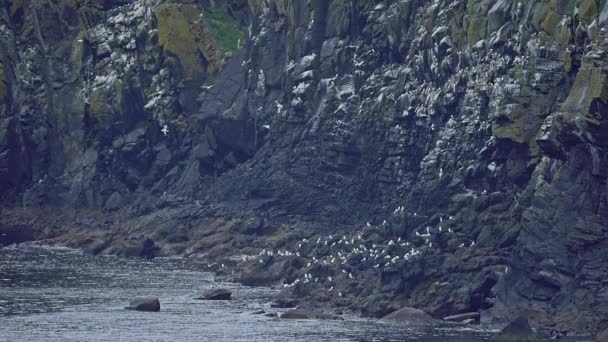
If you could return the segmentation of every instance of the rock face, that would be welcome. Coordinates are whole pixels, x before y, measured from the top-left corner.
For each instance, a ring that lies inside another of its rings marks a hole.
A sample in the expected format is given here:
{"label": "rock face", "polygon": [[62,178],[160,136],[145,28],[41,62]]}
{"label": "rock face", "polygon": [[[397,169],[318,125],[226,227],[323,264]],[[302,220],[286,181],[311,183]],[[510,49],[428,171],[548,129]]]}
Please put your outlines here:
{"label": "rock face", "polygon": [[524,317],[518,317],[501,331],[499,335],[493,338],[492,341],[497,342],[533,342],[537,341],[531,328],[528,322],[528,319]]}
{"label": "rock face", "polygon": [[423,311],[413,308],[408,307],[404,307],[383,317],[381,321],[393,323],[397,323],[401,325],[427,325],[432,324],[435,322],[433,318]]}
{"label": "rock face", "polygon": [[204,300],[230,300],[231,298],[232,293],[231,291],[226,289],[217,288],[215,289],[207,289],[202,291],[197,299]]}
{"label": "rock face", "polygon": [[[347,1],[252,0],[200,1],[173,0],[93,1],[5,1],[0,4],[0,167],[0,205],[9,208],[0,215],[0,224],[32,226],[36,237],[114,254],[140,247],[140,236],[150,237],[162,253],[222,256],[282,249],[282,255],[268,254],[246,264],[242,279],[251,284],[283,283],[291,294],[380,317],[405,305],[424,309],[434,317],[485,310],[495,319],[527,314],[532,321],[581,331],[598,326],[608,313],[604,280],[608,274],[607,126],[608,108],[608,4],[596,0],[464,1],[383,0]],[[339,232],[350,239],[362,233],[366,250],[373,248],[384,262],[362,261],[352,246],[328,237]],[[301,239],[314,237],[331,242],[308,247]],[[328,261],[344,256],[348,271]],[[62,214],[42,215],[39,207],[52,207]],[[295,255],[298,243],[307,248]]]}
{"label": "rock face", "polygon": [[146,297],[136,298],[131,300],[129,306],[125,307],[125,309],[130,310],[143,311],[156,312],[160,311],[160,303],[158,298]]}

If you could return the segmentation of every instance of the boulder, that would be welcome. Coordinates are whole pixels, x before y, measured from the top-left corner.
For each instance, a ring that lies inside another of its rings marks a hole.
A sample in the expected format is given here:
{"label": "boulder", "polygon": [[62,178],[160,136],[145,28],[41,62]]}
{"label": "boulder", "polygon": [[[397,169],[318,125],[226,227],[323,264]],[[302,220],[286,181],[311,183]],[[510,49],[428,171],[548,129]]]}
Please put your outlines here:
{"label": "boulder", "polygon": [[381,319],[381,321],[395,323],[399,323],[409,325],[425,325],[432,324],[436,321],[429,315],[421,310],[409,307],[405,307],[387,315]]}
{"label": "boulder", "polygon": [[141,311],[156,312],[160,311],[160,303],[158,298],[152,297],[142,297],[131,300],[129,306],[125,307],[125,309],[132,310]]}
{"label": "boulder", "polygon": [[498,336],[494,337],[491,341],[496,342],[532,342],[537,341],[533,331],[530,326],[527,317],[519,317],[508,325],[500,332]]}
{"label": "boulder", "polygon": [[203,300],[230,300],[231,298],[232,292],[229,290],[221,288],[215,288],[213,289],[208,289],[201,291],[198,298],[196,299]]}
{"label": "boulder", "polygon": [[467,321],[474,322],[479,322],[480,318],[480,313],[478,312],[469,312],[471,313],[466,313],[448,316],[443,318],[444,321],[457,322],[463,322]]}
{"label": "boulder", "polygon": [[297,309],[292,309],[287,311],[280,316],[281,319],[338,319],[334,316],[330,315],[316,312],[303,309],[299,309],[295,308]]}

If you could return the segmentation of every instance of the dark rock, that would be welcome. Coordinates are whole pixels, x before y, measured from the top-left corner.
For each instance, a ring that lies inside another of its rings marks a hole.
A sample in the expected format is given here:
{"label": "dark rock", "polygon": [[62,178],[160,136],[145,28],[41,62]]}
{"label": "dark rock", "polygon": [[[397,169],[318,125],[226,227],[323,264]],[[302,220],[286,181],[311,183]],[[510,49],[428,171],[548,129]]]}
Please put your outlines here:
{"label": "dark rock", "polygon": [[152,258],[158,255],[160,251],[160,247],[156,246],[154,241],[150,238],[138,237],[131,237],[124,240],[120,240],[112,244],[109,248],[109,252],[123,256],[128,257],[137,257]]}
{"label": "dark rock", "polygon": [[23,242],[32,241],[36,239],[36,235],[34,230],[28,226],[22,225],[4,225],[0,224],[0,246],[4,245],[4,246]]}
{"label": "dark rock", "polygon": [[423,311],[421,310],[409,307],[404,307],[385,316],[381,320],[385,322],[396,323],[408,325],[427,325],[437,323],[433,318]]}
{"label": "dark rock", "polygon": [[501,331],[498,336],[495,337],[491,340],[494,342],[532,342],[537,341],[533,331],[530,326],[527,317],[518,317]]}
{"label": "dark rock", "polygon": [[139,298],[131,299],[129,306],[125,307],[125,309],[131,310],[156,312],[160,311],[160,303],[158,298],[148,297],[143,297]]}
{"label": "dark rock", "polygon": [[595,339],[596,342],[608,342],[608,328],[597,333]]}
{"label": "dark rock", "polygon": [[201,291],[201,293],[197,299],[202,300],[230,300],[231,298],[232,292],[229,290],[220,288],[216,288],[214,289],[208,289]]}

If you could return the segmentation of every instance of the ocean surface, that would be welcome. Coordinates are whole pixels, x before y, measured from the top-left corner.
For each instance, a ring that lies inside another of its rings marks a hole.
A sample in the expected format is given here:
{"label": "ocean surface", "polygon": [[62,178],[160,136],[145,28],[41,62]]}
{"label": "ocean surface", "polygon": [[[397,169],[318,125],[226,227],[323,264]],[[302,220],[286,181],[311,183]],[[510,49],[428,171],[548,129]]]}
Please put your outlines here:
{"label": "ocean surface", "polygon": [[[157,258],[152,260],[128,259],[111,256],[90,256],[69,249],[27,246],[0,248],[0,341],[485,341],[493,332],[474,327],[466,328],[459,327],[422,330],[396,326],[354,316],[345,316],[343,320],[281,320],[252,314],[257,310],[276,311],[270,308],[270,303],[277,290],[270,288],[253,288],[231,283],[216,283],[212,273],[201,271],[207,268],[203,260],[194,258]],[[159,313],[124,310],[130,299],[139,296],[158,296],[162,305]],[[199,289],[220,286],[233,290],[233,301],[200,301],[193,299]]]}

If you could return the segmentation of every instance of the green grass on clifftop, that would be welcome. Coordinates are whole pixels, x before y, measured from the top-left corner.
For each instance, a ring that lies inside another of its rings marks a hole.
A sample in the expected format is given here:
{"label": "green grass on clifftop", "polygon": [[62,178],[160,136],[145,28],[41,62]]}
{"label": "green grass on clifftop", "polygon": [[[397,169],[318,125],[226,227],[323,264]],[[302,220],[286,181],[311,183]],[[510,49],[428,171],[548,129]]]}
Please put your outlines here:
{"label": "green grass on clifftop", "polygon": [[218,2],[214,8],[204,8],[204,15],[215,36],[218,45],[221,50],[225,52],[228,51],[234,51],[238,49],[239,39],[241,43],[241,47],[244,42],[244,31],[237,20],[231,16],[226,12],[225,7],[222,0],[222,2]]}

